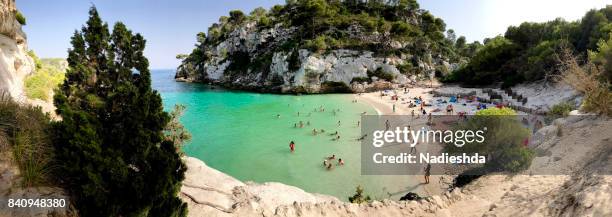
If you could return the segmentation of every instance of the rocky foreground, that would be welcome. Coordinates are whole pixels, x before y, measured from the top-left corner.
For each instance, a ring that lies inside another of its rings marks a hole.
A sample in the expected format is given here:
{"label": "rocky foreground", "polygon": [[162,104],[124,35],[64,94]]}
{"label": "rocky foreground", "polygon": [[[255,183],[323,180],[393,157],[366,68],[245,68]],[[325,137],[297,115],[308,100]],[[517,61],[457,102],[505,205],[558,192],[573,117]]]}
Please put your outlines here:
{"label": "rocky foreground", "polygon": [[[189,205],[189,216],[612,216],[612,211],[607,206],[612,203],[612,176],[603,174],[612,174],[610,162],[612,158],[612,120],[601,117],[582,115],[575,115],[564,119],[557,119],[554,124],[539,130],[532,145],[538,154],[527,173],[540,174],[545,171],[549,174],[572,174],[568,175],[489,175],[481,178],[463,188],[417,201],[376,201],[366,204],[355,204],[343,202],[334,197],[308,193],[298,188],[278,183],[244,183],[207,166],[203,161],[188,157],[184,158],[188,168],[180,196]],[[558,133],[560,127],[563,133]]]}

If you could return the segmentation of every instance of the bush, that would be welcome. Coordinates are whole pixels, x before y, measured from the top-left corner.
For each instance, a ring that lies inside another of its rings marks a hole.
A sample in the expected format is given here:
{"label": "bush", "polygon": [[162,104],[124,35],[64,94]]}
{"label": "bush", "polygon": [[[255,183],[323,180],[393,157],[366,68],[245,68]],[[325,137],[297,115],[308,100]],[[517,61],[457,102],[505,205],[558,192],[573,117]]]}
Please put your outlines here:
{"label": "bush", "polygon": [[364,191],[363,187],[359,186],[357,186],[356,189],[356,193],[352,196],[348,198],[350,203],[366,203],[370,201],[371,201],[371,199],[369,195],[364,195],[363,192]]}
{"label": "bush", "polygon": [[413,67],[412,63],[408,62],[401,64],[396,66],[400,73],[407,75],[412,73],[413,71]]}
{"label": "bush", "polygon": [[19,11],[16,11],[15,17],[18,22],[22,25],[26,25],[26,19],[24,15]]}
{"label": "bush", "polygon": [[376,78],[381,79],[387,81],[391,81],[395,78],[393,74],[389,73],[383,71],[382,68],[379,68],[374,71],[375,72],[368,71],[367,74],[370,79],[373,77],[378,77]]}
{"label": "bush", "polygon": [[550,109],[548,114],[554,117],[564,117],[568,116],[571,110],[575,108],[574,107],[572,104],[565,102],[560,103],[555,105]]}
{"label": "bush", "polygon": [[319,36],[312,40],[307,40],[305,44],[305,48],[313,52],[319,52],[327,49],[328,47],[326,41],[326,37],[324,36]]}
{"label": "bush", "polygon": [[489,168],[496,169],[500,171],[507,171],[515,173],[528,169],[532,161],[535,156],[535,152],[533,150],[523,147],[519,145],[508,145],[503,147],[502,145],[503,149],[498,151],[500,153],[494,159],[488,166]]}
{"label": "bush", "polygon": [[0,151],[4,152],[8,150],[12,150],[12,158],[19,168],[21,179],[21,183],[22,187],[45,186],[53,182],[54,166],[53,161],[54,155],[54,151],[50,135],[50,119],[48,115],[43,114],[40,108],[29,106],[22,106],[7,97],[0,97]]}
{"label": "bush", "polygon": [[523,126],[517,118],[515,111],[509,108],[489,108],[477,112],[475,116],[470,117],[467,121],[458,123],[453,127],[453,131],[464,130],[469,130],[474,131],[483,130],[485,139],[482,143],[474,142],[466,142],[464,146],[460,147],[456,147],[454,143],[450,143],[445,146],[445,150],[450,153],[477,153],[482,156],[488,156],[485,166],[486,172],[495,171],[503,171],[516,172],[528,168],[534,156],[533,151],[523,146],[523,142],[530,136],[529,130]]}
{"label": "bush", "polygon": [[561,81],[571,86],[576,90],[584,95],[581,110],[588,112],[592,112],[609,116],[612,116],[612,93],[610,90],[612,87],[609,80],[605,78],[603,70],[599,67],[588,62],[583,68],[579,65],[575,57],[566,49],[561,55],[561,76],[559,77]]}
{"label": "bush", "polygon": [[32,74],[27,77],[26,78],[24,83],[26,96],[31,99],[40,99],[44,101],[49,101],[52,99],[50,97],[55,88],[59,87],[59,86],[63,81],[65,77],[65,71],[61,71],[58,64],[56,60],[52,59],[48,61],[43,61],[37,58],[35,54],[30,50],[30,56],[32,56],[36,63],[36,71]]}

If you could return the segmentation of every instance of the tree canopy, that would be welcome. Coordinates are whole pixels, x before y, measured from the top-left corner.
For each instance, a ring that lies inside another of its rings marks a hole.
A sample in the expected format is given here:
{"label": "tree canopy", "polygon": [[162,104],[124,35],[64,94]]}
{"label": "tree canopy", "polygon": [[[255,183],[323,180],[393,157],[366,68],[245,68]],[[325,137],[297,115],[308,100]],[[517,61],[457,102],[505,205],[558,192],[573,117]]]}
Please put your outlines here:
{"label": "tree canopy", "polygon": [[[586,59],[588,52],[595,53],[602,49],[604,54],[606,49],[603,43],[610,40],[612,29],[612,5],[598,10],[594,9],[587,12],[581,20],[569,22],[559,18],[552,21],[540,23],[525,22],[518,26],[512,26],[508,28],[504,35],[493,39],[485,40],[485,46],[477,52],[471,62],[450,76],[447,80],[480,85],[491,84],[491,82],[504,82],[504,86],[510,86],[523,81],[535,81],[549,78],[553,75],[558,75],[559,55],[564,49],[569,49],[574,55],[578,55],[582,59]],[[593,61],[603,64],[603,57],[596,58],[597,54],[592,54]],[[502,47],[500,43],[501,37],[505,42]]]}
{"label": "tree canopy", "polygon": [[151,89],[151,77],[147,58],[143,55],[145,40],[141,34],[134,34],[122,23],[115,23],[111,34],[106,23],[102,21],[95,7],[89,10],[89,19],[80,31],[76,30],[72,37],[68,57],[69,69],[66,74],[66,79],[55,96],[55,104],[62,121],[55,123],[57,161],[61,163],[61,176],[63,182],[69,190],[80,215],[85,216],[186,216],[186,205],[177,196],[186,169],[172,141],[165,140],[163,131],[170,119],[169,115],[162,110],[162,102],[158,93]]}

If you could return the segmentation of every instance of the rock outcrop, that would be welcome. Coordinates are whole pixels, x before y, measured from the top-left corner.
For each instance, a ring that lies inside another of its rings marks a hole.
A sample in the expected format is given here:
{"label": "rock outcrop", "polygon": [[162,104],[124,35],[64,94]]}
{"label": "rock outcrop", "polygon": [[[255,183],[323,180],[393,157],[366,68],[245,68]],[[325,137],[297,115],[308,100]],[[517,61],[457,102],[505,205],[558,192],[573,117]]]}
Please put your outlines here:
{"label": "rock outcrop", "polygon": [[[290,3],[278,12],[260,12],[264,15],[238,16],[231,18],[223,17],[209,28],[207,36],[199,35],[198,44],[192,53],[185,58],[177,70],[175,78],[177,81],[210,83],[238,89],[268,92],[318,93],[350,91],[354,92],[371,91],[382,87],[412,83],[418,78],[427,78],[435,72],[446,73],[457,68],[458,63],[450,63],[450,59],[443,50],[453,50],[452,46],[440,48],[435,40],[445,40],[442,31],[431,29],[423,17],[432,18],[431,14],[422,10],[407,9],[395,18],[377,18],[373,15],[359,15],[380,23],[381,27],[366,26],[365,21],[354,18],[360,13],[353,11],[351,15],[333,15],[347,24],[326,24],[320,27],[314,27],[301,23],[300,18],[290,18],[304,8],[297,3]],[[390,25],[405,27],[424,34],[417,39],[406,35]],[[315,34],[303,35],[311,28],[320,28],[326,30]],[[379,80],[390,85],[373,85]],[[399,7],[387,5],[387,10],[395,10]],[[262,16],[272,21],[262,24]],[[425,33],[430,30],[436,33]],[[297,19],[291,21],[281,19]],[[338,3],[342,5],[350,3]]]}
{"label": "rock outcrop", "polygon": [[26,76],[32,73],[35,69],[35,64],[31,57],[27,54],[28,48],[27,50],[26,36],[21,29],[21,25],[15,18],[17,12],[14,0],[0,0],[0,86],[0,94],[7,94],[17,101],[24,101],[26,97],[23,91],[23,82]]}

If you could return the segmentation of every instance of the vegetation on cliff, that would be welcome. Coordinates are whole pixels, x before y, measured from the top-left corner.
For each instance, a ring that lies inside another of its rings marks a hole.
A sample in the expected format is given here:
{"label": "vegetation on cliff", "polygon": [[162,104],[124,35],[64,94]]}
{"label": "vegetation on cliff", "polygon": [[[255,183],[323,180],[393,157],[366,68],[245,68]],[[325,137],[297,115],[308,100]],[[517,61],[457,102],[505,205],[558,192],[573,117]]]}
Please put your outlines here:
{"label": "vegetation on cliff", "polygon": [[45,61],[38,58],[33,51],[29,51],[28,53],[35,63],[35,72],[27,77],[25,81],[25,90],[26,94],[29,99],[40,99],[44,101],[48,101],[55,88],[56,88],[64,81],[65,71],[59,66],[61,61],[64,59],[45,59]]}
{"label": "vegetation on cliff", "polygon": [[66,79],[54,98],[58,113],[63,119],[54,125],[56,155],[62,182],[70,193],[80,215],[85,216],[185,216],[188,208],[177,196],[186,168],[180,158],[173,141],[165,139],[164,129],[170,120],[170,116],[162,110],[162,103],[159,94],[151,88],[151,78],[148,66],[148,61],[143,55],[146,40],[139,34],[134,34],[122,23],[115,23],[111,34],[107,24],[101,20],[96,9],[91,7],[89,19],[84,27],[73,35],[68,57],[69,68],[66,75]]}
{"label": "vegetation on cliff", "polygon": [[452,143],[446,144],[445,151],[452,153],[477,153],[482,156],[487,156],[487,161],[480,170],[471,171],[480,174],[497,171],[519,172],[529,167],[535,155],[532,149],[527,148],[525,142],[530,136],[529,129],[524,127],[517,117],[517,113],[513,110],[509,108],[488,108],[477,112],[475,116],[473,116],[464,122],[460,122],[454,127],[455,131],[460,130],[471,130],[474,132],[485,129],[484,134],[485,141],[481,142],[474,141],[468,142],[463,146],[459,147]]}
{"label": "vegetation on cliff", "polygon": [[[298,50],[306,49],[313,53],[324,54],[333,50],[344,49],[360,51],[372,51],[377,56],[393,56],[406,58],[406,62],[399,71],[406,74],[418,74],[423,71],[419,64],[432,64],[432,57],[443,57],[451,62],[466,62],[481,45],[476,42],[468,45],[464,37],[457,37],[453,30],[446,30],[446,25],[443,20],[420,8],[416,0],[399,0],[387,2],[378,0],[361,1],[353,0],[342,1],[332,0],[287,0],[285,5],[276,5],[269,10],[259,7],[247,15],[239,10],[230,11],[228,16],[222,16],[217,23],[212,24],[209,28],[207,34],[203,32],[198,33],[196,48],[188,55],[177,55],[183,61],[179,69],[179,74],[189,74],[197,78],[204,74],[204,64],[212,59],[211,53],[216,52],[217,46],[232,37],[236,30],[246,29],[253,32],[263,32],[280,29],[288,30],[286,37],[279,41],[269,41],[259,45],[256,51],[232,50],[222,52],[222,57],[231,62],[225,70],[226,74],[233,75],[251,72],[266,72],[270,67],[274,53],[280,51],[288,53],[289,71],[297,70],[300,66]],[[445,72],[449,69],[438,69]]]}
{"label": "vegetation on cliff", "polygon": [[46,115],[42,113],[40,109],[29,105],[21,105],[15,102],[6,94],[0,92],[0,155],[5,159],[15,163],[19,169],[20,173],[20,181],[19,185],[22,187],[30,187],[47,186],[53,183],[54,180],[52,171],[55,166],[54,161],[54,153],[50,125],[50,118]]}
{"label": "vegetation on cliff", "polygon": [[588,56],[595,62],[605,66],[604,74],[608,80],[612,79],[612,65],[605,59],[609,59],[612,52],[609,45],[611,39],[610,34],[612,30],[612,5],[605,8],[587,12],[581,20],[569,22],[559,18],[550,22],[539,23],[525,22],[518,26],[510,26],[504,35],[489,39],[485,39],[485,46],[477,52],[468,64],[451,74],[445,80],[477,85],[486,85],[495,82],[503,82],[504,86],[511,86],[517,83],[542,80],[549,80],[560,73],[558,66],[560,64],[559,55],[564,49],[569,49],[572,54],[578,56],[583,64]]}

